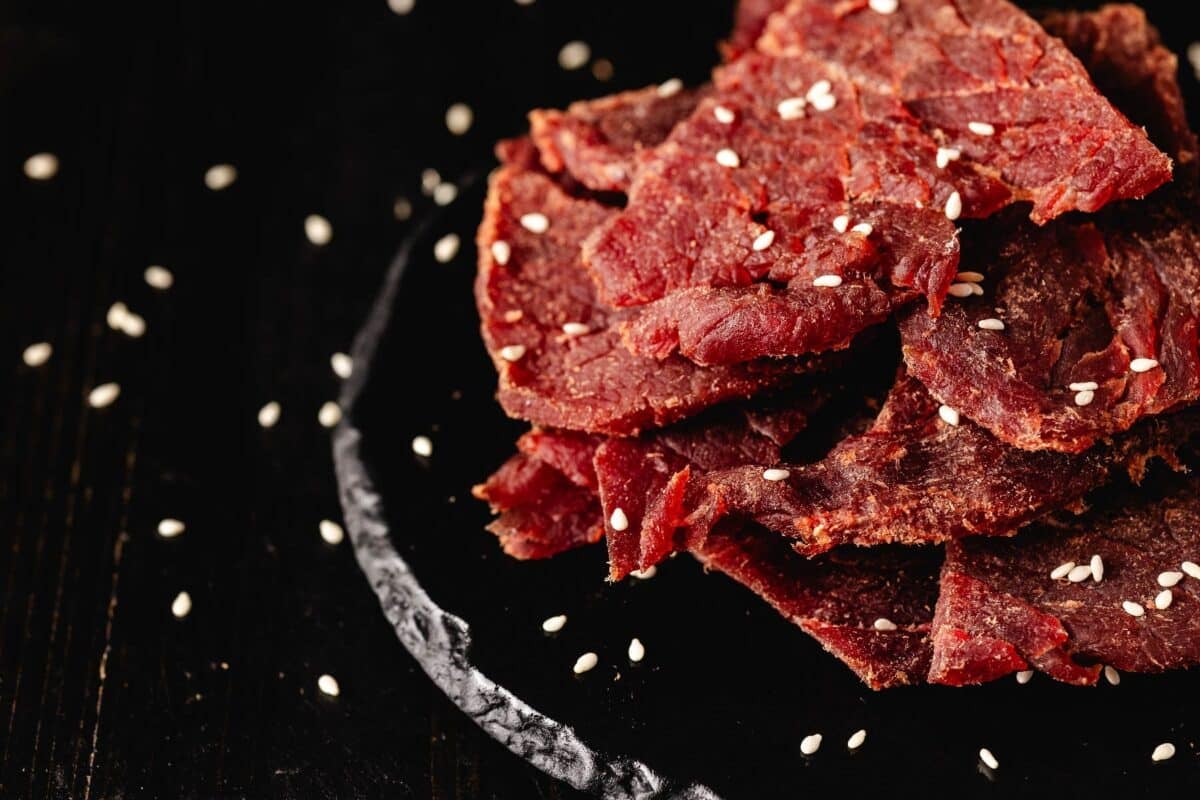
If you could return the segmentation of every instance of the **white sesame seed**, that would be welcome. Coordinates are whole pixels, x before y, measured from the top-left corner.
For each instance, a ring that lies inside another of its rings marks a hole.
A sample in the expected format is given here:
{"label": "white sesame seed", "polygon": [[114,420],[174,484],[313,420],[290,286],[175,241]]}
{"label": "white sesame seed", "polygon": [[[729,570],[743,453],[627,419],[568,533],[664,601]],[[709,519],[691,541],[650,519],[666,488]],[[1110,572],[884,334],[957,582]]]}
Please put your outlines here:
{"label": "white sesame seed", "polygon": [[1128,614],[1135,617],[1141,617],[1144,615],[1145,611],[1144,607],[1138,603],[1126,600],[1122,602],[1122,609]]}
{"label": "white sesame seed", "polygon": [[1005,331],[1005,324],[1002,320],[995,318],[987,318],[979,321],[977,324],[980,329],[992,331]]}
{"label": "white sesame seed", "polygon": [[960,282],[977,283],[982,282],[985,278],[984,274],[973,271],[958,272],[955,279]]}
{"label": "white sesame seed", "polygon": [[331,520],[324,519],[319,522],[319,533],[322,539],[327,543],[331,545],[336,545],[342,542],[344,538],[344,530],[341,525]]}
{"label": "white sesame seed", "polygon": [[425,168],[421,174],[421,181],[422,193],[426,195],[430,195],[442,181],[440,174],[436,169],[430,168]]}
{"label": "white sesame seed", "polygon": [[1091,404],[1095,398],[1095,392],[1091,390],[1085,390],[1077,393],[1074,398],[1075,405],[1081,407],[1085,407]]}
{"label": "white sesame seed", "polygon": [[496,263],[502,266],[507,265],[511,257],[511,246],[505,241],[499,240],[491,243],[490,250],[492,256]]}
{"label": "white sesame seed", "polygon": [[272,428],[278,421],[281,415],[281,407],[279,403],[275,401],[271,401],[262,406],[258,412],[257,417],[258,424],[264,428]]}
{"label": "white sesame seed", "polygon": [[461,242],[460,237],[454,233],[449,233],[438,239],[433,248],[433,253],[436,261],[443,264],[452,261],[458,253],[460,248]]}
{"label": "white sesame seed", "polygon": [[1157,360],[1149,358],[1136,358],[1131,361],[1130,366],[1130,370],[1135,373],[1144,373],[1154,369],[1160,365]]}
{"label": "white sesame seed", "polygon": [[873,226],[869,223],[864,223],[855,224],[851,229],[852,232],[858,233],[865,237],[869,237],[873,232]]}
{"label": "white sesame seed", "polygon": [[988,748],[981,748],[979,752],[979,758],[986,766],[994,770],[999,768],[999,762]]}
{"label": "white sesame seed", "polygon": [[1172,743],[1164,742],[1155,747],[1151,757],[1154,762],[1159,762],[1171,759],[1176,754],[1176,748]]}
{"label": "white sesame seed", "polygon": [[880,14],[889,15],[895,12],[898,8],[899,4],[898,0],[870,0],[869,4],[870,8]]}
{"label": "white sesame seed", "polygon": [[1157,576],[1157,583],[1162,587],[1168,588],[1176,586],[1184,577],[1184,573],[1177,571],[1164,571]]}
{"label": "white sesame seed", "polygon": [[429,437],[422,435],[415,436],[411,443],[412,450],[416,455],[426,458],[432,456],[433,450],[433,443]]}
{"label": "white sesame seed", "polygon": [[323,246],[327,244],[331,241],[333,233],[331,224],[325,217],[315,214],[311,214],[306,217],[304,223],[305,234],[311,243],[317,246]]}
{"label": "white sesame seed", "polygon": [[521,226],[532,233],[539,234],[545,233],[548,229],[549,225],[549,219],[543,214],[534,212],[522,215],[520,219]]}
{"label": "white sesame seed", "polygon": [[88,402],[90,406],[97,409],[106,407],[112,404],[118,397],[121,390],[119,385],[114,382],[108,382],[100,385],[92,389],[89,393],[88,398]]}
{"label": "white sesame seed", "polygon": [[213,191],[220,191],[226,189],[235,182],[238,176],[237,169],[231,164],[223,163],[209,167],[204,174],[204,182],[206,187]]}
{"label": "white sesame seed", "polygon": [[815,97],[811,101],[812,108],[822,112],[831,110],[836,106],[837,102],[836,96],[832,94],[824,94]]}
{"label": "white sesame seed", "polygon": [[1121,676],[1117,669],[1109,665],[1105,665],[1103,672],[1106,680],[1110,685],[1115,686],[1119,685],[1121,681]]}
{"label": "white sesame seed", "polygon": [[172,602],[170,609],[172,614],[177,618],[183,618],[187,616],[192,609],[192,601],[189,593],[185,591],[180,591]]}
{"label": "white sesame seed", "polygon": [[1068,573],[1067,578],[1071,583],[1080,583],[1090,578],[1092,574],[1090,565],[1080,565],[1075,567]]}
{"label": "white sesame seed", "polygon": [[835,288],[841,286],[843,282],[842,277],[837,275],[821,275],[814,279],[812,285],[816,287],[827,288]]}
{"label": "white sesame seed", "polygon": [[947,293],[951,296],[958,298],[963,298],[970,297],[973,293],[972,286],[976,284],[966,283],[954,283],[949,286]]}
{"label": "white sesame seed", "polygon": [[523,345],[515,344],[505,346],[499,349],[499,354],[502,359],[510,363],[518,361],[526,354],[527,348]]}
{"label": "white sesame seed", "polygon": [[342,419],[342,411],[336,402],[332,401],[326,401],[320,408],[318,412],[318,420],[321,425],[326,428],[331,428],[337,425]]}
{"label": "white sesame seed", "polygon": [[558,54],[558,63],[561,68],[568,71],[578,70],[587,64],[591,57],[591,51],[588,43],[578,40],[573,40],[563,45]]}
{"label": "white sesame seed", "polygon": [[1095,391],[1099,389],[1099,385],[1097,382],[1075,382],[1068,385],[1069,390],[1077,392],[1088,391]]}
{"label": "white sesame seed", "polygon": [[572,338],[584,335],[589,333],[590,329],[587,324],[576,322],[567,322],[562,325],[562,330],[565,335]]}
{"label": "white sesame seed", "polygon": [[740,166],[740,159],[736,152],[728,148],[723,148],[717,152],[715,158],[719,165],[729,168],[736,168]]}
{"label": "white sesame seed", "polygon": [[639,580],[647,580],[653,578],[657,573],[657,567],[653,565],[645,569],[634,570],[630,572],[630,575]]}
{"label": "white sesame seed", "polygon": [[59,167],[59,160],[53,153],[39,153],[29,157],[24,163],[24,172],[29,179],[41,181],[48,180],[55,176]]}
{"label": "white sesame seed", "polygon": [[960,193],[956,190],[951,193],[946,202],[944,210],[945,216],[952,221],[959,219],[963,210],[963,203]]}
{"label": "white sesame seed", "polygon": [[819,750],[823,738],[821,734],[815,733],[807,736],[802,739],[800,747],[801,753],[805,755],[813,755]]}
{"label": "white sesame seed", "polygon": [[847,742],[847,748],[851,750],[856,750],[864,744],[867,736],[867,733],[865,729],[860,729],[850,736]]}
{"label": "white sesame seed", "polygon": [[122,301],[117,301],[110,306],[106,313],[106,323],[112,330],[121,330],[125,319],[129,313],[127,306]]}
{"label": "white sesame seed", "polygon": [[160,265],[152,265],[147,267],[143,274],[145,282],[151,287],[158,290],[168,290],[173,286],[174,280],[174,276],[170,270]]}
{"label": "white sesame seed", "polygon": [[785,480],[790,476],[790,472],[785,469],[774,468],[770,469],[766,469],[762,474],[763,479],[772,482],[777,482]]}
{"label": "white sesame seed", "polygon": [[411,12],[415,6],[415,0],[387,0],[389,9],[394,13],[398,15],[405,15]]}
{"label": "white sesame seed", "polygon": [[735,113],[730,109],[722,105],[716,105],[713,111],[715,119],[722,124],[730,124],[734,122],[736,117]]}
{"label": "white sesame seed", "polygon": [[776,110],[782,120],[789,121],[801,118],[805,116],[805,107],[808,101],[803,97],[798,96],[787,98],[779,102]]}
{"label": "white sesame seed", "polygon": [[318,678],[317,685],[319,690],[324,694],[332,697],[336,697],[340,695],[340,687],[337,680],[332,676],[328,674],[323,674]]}
{"label": "white sesame seed", "polygon": [[598,657],[596,653],[592,652],[586,652],[577,659],[572,668],[574,673],[578,675],[588,672],[598,664]]}
{"label": "white sesame seed", "polygon": [[683,88],[683,82],[677,78],[673,78],[664,82],[657,87],[657,95],[662,98],[667,98],[679,93]]}
{"label": "white sesame seed", "polygon": [[1059,580],[1065,577],[1075,568],[1076,564],[1071,560],[1060,565],[1050,572],[1050,578],[1053,580]]}
{"label": "white sesame seed", "polygon": [[25,364],[30,367],[38,367],[43,365],[48,361],[52,354],[53,350],[52,345],[46,342],[40,342],[32,344],[25,348],[22,354],[22,359]]}
{"label": "white sesame seed", "polygon": [[816,98],[829,95],[832,91],[832,85],[830,81],[822,79],[814,83],[807,92],[805,98],[808,103],[813,103]]}
{"label": "white sesame seed", "polygon": [[629,645],[627,654],[630,661],[636,663],[641,662],[645,655],[645,650],[644,646],[639,639],[635,637],[631,641]]}
{"label": "white sesame seed", "polygon": [[775,239],[775,232],[772,230],[767,230],[755,238],[752,244],[752,250],[757,252],[762,251],[770,247],[773,243]]}
{"label": "white sesame seed", "polygon": [[342,379],[347,379],[353,374],[353,359],[348,354],[341,352],[335,352],[330,358],[330,362],[331,368],[335,375]]}
{"label": "white sesame seed", "polygon": [[520,6],[530,6],[534,4],[535,0],[514,0],[515,3]]}
{"label": "white sesame seed", "polygon": [[629,520],[624,510],[618,507],[611,514],[609,522],[614,531],[622,532],[628,529],[629,525]]}
{"label": "white sesame seed", "polygon": [[137,314],[129,312],[121,319],[120,330],[128,336],[132,338],[139,338],[145,333],[146,325],[144,318]]}
{"label": "white sesame seed", "polygon": [[1172,590],[1168,588],[1158,593],[1154,599],[1154,607],[1159,610],[1164,610],[1170,606],[1173,600],[1173,595]]}
{"label": "white sesame seed", "polygon": [[898,626],[890,620],[884,617],[880,617],[873,622],[873,627],[876,631],[885,632],[889,632],[897,630]]}
{"label": "white sesame seed", "polygon": [[182,534],[186,528],[185,523],[180,520],[172,518],[164,518],[157,524],[157,531],[158,535],[164,538],[173,538]]}
{"label": "white sesame seed", "polygon": [[985,293],[981,285],[977,283],[970,283],[966,285],[968,285],[972,294],[977,296],[981,296]]}
{"label": "white sesame seed", "polygon": [[849,226],[850,221],[848,215],[840,215],[835,217],[832,224],[835,230],[839,233],[845,233]]}
{"label": "white sesame seed", "polygon": [[968,123],[968,128],[971,133],[982,136],[992,136],[995,132],[994,126],[988,123],[976,121],[972,121]]}
{"label": "white sesame seed", "polygon": [[473,123],[473,111],[467,104],[459,102],[448,107],[445,113],[445,124],[448,130],[454,135],[459,136],[468,132]]}
{"label": "white sesame seed", "polygon": [[1190,561],[1184,561],[1181,565],[1182,571],[1187,575],[1193,578],[1200,579],[1200,565],[1198,565],[1194,562]]}
{"label": "white sesame seed", "polygon": [[1034,674],[1034,670],[1023,670],[1016,673],[1015,677],[1018,684],[1023,685],[1029,683]]}
{"label": "white sesame seed", "polygon": [[947,405],[943,404],[938,409],[939,416],[943,421],[952,426],[958,426],[961,420],[959,412],[955,409]]}
{"label": "white sesame seed", "polygon": [[1098,582],[1102,581],[1104,574],[1104,562],[1099,554],[1091,556],[1090,563],[1093,581],[1098,583]]}
{"label": "white sesame seed", "polygon": [[547,633],[556,633],[562,630],[568,619],[566,615],[557,615],[548,618],[543,621],[541,625],[543,631]]}
{"label": "white sesame seed", "polygon": [[398,197],[394,200],[393,207],[393,212],[394,218],[398,221],[406,221],[411,217],[413,209],[412,204],[406,197]]}
{"label": "white sesame seed", "polygon": [[439,206],[446,206],[453,202],[458,196],[458,188],[454,183],[444,182],[438,185],[434,190],[432,196],[435,204]]}
{"label": "white sesame seed", "polygon": [[944,170],[951,162],[956,161],[961,157],[961,151],[953,148],[943,148],[939,147],[937,151],[936,160],[937,167]]}

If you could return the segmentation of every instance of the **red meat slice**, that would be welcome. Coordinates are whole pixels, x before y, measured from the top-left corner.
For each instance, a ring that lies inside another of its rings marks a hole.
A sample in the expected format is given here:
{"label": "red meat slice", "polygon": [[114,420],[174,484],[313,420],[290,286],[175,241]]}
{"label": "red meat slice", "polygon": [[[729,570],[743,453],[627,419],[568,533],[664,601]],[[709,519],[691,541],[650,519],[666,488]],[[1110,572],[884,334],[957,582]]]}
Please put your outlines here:
{"label": "red meat slice", "polygon": [[784,8],[789,0],[739,0],[736,7],[733,30],[728,39],[720,44],[720,50],[723,58],[727,61],[731,61],[746,52],[753,49],[757,40],[762,33],[771,14]]}

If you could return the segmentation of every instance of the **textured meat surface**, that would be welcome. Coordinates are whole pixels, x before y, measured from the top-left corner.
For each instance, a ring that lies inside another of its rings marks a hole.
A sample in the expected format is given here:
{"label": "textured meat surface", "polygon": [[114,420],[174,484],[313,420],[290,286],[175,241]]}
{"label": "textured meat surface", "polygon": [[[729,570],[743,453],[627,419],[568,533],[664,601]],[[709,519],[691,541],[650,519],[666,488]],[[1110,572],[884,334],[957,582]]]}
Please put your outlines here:
{"label": "textured meat surface", "polygon": [[[1080,517],[1058,516],[1050,523],[1029,528],[1011,540],[970,539],[948,544],[934,628],[934,652],[930,680],[956,685],[990,679],[1013,669],[993,657],[999,651],[1011,652],[1011,665],[1022,661],[1058,679],[1078,683],[1094,681],[1102,663],[1123,671],[1152,672],[1200,664],[1200,581],[1187,575],[1169,589],[1170,605],[1159,610],[1154,599],[1167,589],[1158,581],[1161,573],[1181,573],[1181,563],[1200,559],[1200,477],[1179,475],[1156,480],[1153,488],[1100,499],[1105,506]],[[1077,582],[1050,578],[1050,572],[1067,561],[1087,565],[1095,554],[1103,561],[1103,579]],[[1122,607],[1125,602],[1136,603],[1145,610],[1143,616],[1133,616]]]}
{"label": "textured meat surface", "polygon": [[739,0],[736,6],[733,29],[729,38],[720,45],[722,57],[727,61],[732,60],[747,51],[752,49],[765,27],[769,16],[787,5],[788,0]]}

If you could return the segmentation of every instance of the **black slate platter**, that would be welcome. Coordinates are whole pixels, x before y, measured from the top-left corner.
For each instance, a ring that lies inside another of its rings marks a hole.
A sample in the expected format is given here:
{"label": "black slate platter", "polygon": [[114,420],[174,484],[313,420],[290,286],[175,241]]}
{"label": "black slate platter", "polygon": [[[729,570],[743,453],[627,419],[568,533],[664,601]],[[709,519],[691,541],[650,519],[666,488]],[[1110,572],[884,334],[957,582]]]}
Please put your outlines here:
{"label": "black slate platter", "polygon": [[[354,347],[355,373],[343,388],[344,420],[335,433],[335,457],[343,508],[358,559],[399,639],[442,690],[486,731],[533,765],[593,795],[620,798],[750,798],[907,795],[1160,797],[1200,787],[1200,673],[1124,677],[1120,685],[1077,690],[1038,677],[1023,687],[1011,679],[973,690],[924,687],[873,693],[817,645],[748,593],[721,576],[707,576],[687,557],[670,560],[651,580],[606,585],[604,548],[594,547],[547,562],[519,563],[505,557],[483,526],[490,517],[468,490],[507,457],[524,426],[505,417],[493,400],[495,375],[478,338],[471,288],[474,254],[471,240],[483,199],[484,164],[465,182],[455,205],[425,217],[400,252]],[[448,264],[435,261],[434,243],[451,232],[461,237],[461,252]],[[574,659],[589,649],[599,654],[600,666],[583,676],[572,675]],[[1149,753],[1164,740],[1179,748],[1172,761],[1152,764]],[[429,435],[435,446],[430,458],[416,457],[409,444],[416,435]],[[646,644],[646,660],[633,666],[624,653],[634,635]],[[800,739],[819,731],[824,745],[813,757],[800,755]],[[570,619],[560,634],[543,634],[540,621],[558,613]],[[851,754],[844,742],[859,727],[869,731],[865,746]],[[977,760],[980,747],[989,747],[1001,763],[990,771]],[[1170,12],[1151,15],[1170,32]]]}

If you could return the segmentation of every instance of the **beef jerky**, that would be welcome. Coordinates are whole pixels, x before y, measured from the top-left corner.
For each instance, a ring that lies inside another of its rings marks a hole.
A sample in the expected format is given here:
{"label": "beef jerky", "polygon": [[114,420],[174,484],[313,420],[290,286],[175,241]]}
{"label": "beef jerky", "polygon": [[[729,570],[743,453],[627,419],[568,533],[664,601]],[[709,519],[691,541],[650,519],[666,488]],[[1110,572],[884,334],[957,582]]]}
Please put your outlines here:
{"label": "beef jerky", "polygon": [[517,446],[519,451],[535,458],[557,470],[574,485],[594,490],[599,487],[593,463],[596,450],[603,441],[605,437],[568,431],[552,431],[536,428],[524,434],[518,439]]}
{"label": "beef jerky", "polygon": [[[715,71],[713,94],[640,164],[627,208],[592,234],[583,249],[604,303],[617,306],[650,305],[626,333],[630,349],[662,356],[676,350],[703,365],[817,350],[845,343],[855,331],[922,293],[935,311],[953,278],[959,252],[952,217],[985,217],[1014,201],[1028,201],[1039,223],[1071,209],[1095,210],[1114,198],[1141,196],[1170,178],[1169,160],[1095,91],[1079,63],[1030,19],[1002,0],[953,5],[946,0],[906,2],[891,16],[832,0],[798,0],[772,17],[756,50]],[[805,111],[778,112],[780,101],[811,95]],[[854,293],[850,299],[826,298],[830,294]]]}
{"label": "beef jerky", "polygon": [[753,49],[757,40],[762,33],[771,14],[784,8],[789,0],[739,0],[736,7],[733,29],[728,40],[721,43],[720,50],[723,58],[727,61],[732,61],[744,53]]}
{"label": "beef jerky", "polygon": [[[1095,683],[1101,663],[1131,672],[1154,672],[1200,664],[1200,583],[1188,576],[1169,590],[1170,605],[1159,610],[1154,599],[1165,590],[1158,578],[1163,572],[1180,574],[1181,562],[1200,560],[1200,476],[1166,476],[1150,490],[1128,491],[1108,499],[1104,507],[1081,517],[1057,517],[1050,523],[1029,528],[1011,540],[972,539],[948,544],[934,626],[931,682],[955,685],[982,682],[1018,670],[1037,669],[1057,679],[1076,684]],[[1051,578],[1050,573],[1064,561],[1087,565],[1096,554],[1103,563],[1103,580],[1086,579],[1080,582]],[[1134,603],[1145,612],[1139,616],[1131,615],[1123,604]]]}

